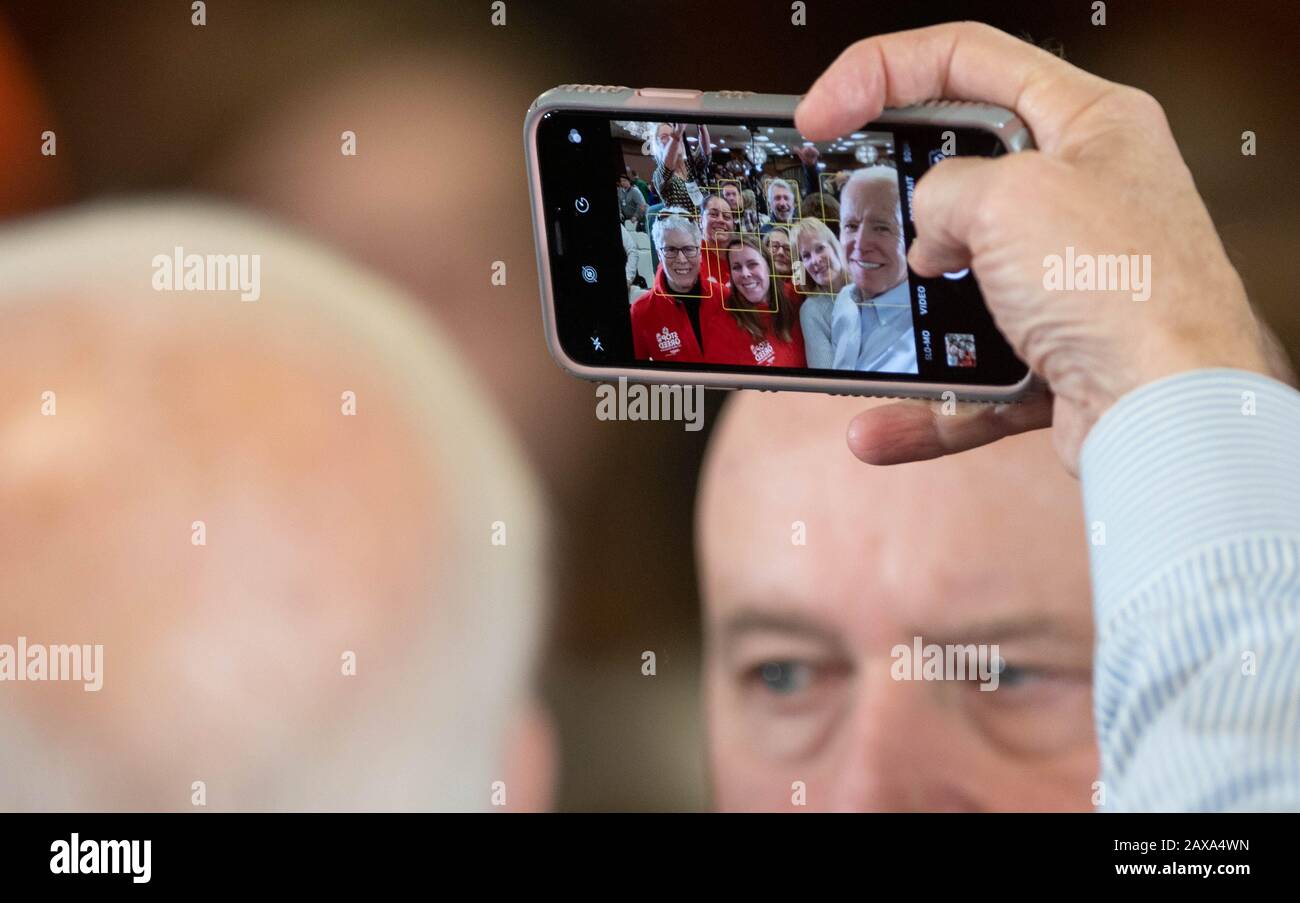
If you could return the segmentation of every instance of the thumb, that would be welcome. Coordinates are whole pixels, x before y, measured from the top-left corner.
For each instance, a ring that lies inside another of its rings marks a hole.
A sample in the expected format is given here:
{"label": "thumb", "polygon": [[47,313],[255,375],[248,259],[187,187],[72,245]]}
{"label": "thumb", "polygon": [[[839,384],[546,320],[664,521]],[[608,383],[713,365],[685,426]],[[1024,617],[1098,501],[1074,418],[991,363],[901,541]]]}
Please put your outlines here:
{"label": "thumb", "polygon": [[972,449],[1015,434],[1051,426],[1053,419],[1053,398],[1043,385],[1037,385],[1019,401],[1007,404],[959,404],[949,411],[947,403],[906,401],[875,407],[861,413],[850,423],[847,438],[850,449],[856,457],[869,464],[886,465],[927,460]]}

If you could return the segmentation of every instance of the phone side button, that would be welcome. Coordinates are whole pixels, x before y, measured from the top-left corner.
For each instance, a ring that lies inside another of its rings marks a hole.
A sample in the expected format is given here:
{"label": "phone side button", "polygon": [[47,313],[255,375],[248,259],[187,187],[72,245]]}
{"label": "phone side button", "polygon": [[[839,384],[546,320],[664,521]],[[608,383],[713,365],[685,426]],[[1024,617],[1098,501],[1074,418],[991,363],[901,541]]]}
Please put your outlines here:
{"label": "phone side button", "polygon": [[685,89],[653,88],[641,88],[636,91],[637,96],[659,99],[691,100],[699,98],[702,94],[701,90]]}

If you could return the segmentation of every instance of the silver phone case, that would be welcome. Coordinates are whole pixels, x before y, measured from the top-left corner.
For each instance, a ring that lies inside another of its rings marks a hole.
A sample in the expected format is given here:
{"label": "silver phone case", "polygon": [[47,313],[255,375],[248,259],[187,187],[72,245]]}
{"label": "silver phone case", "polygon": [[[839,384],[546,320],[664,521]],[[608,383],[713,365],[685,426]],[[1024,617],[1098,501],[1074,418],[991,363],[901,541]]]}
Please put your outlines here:
{"label": "silver phone case", "polygon": [[[686,370],[652,371],[632,368],[583,365],[569,358],[560,345],[556,328],[549,249],[537,155],[536,130],[544,114],[554,111],[595,111],[638,120],[670,119],[680,113],[742,117],[778,117],[791,119],[801,96],[764,94],[742,91],[702,91],[575,84],[558,86],[541,94],[531,105],[524,121],[524,136],[546,341],[552,355],[562,368],[579,377],[597,382],[622,378],[642,383],[696,385],[717,388],[749,388],[770,391],[810,391],[836,395],[938,398],[951,391],[956,399],[990,402],[1011,402],[1022,396],[1034,381],[1032,371],[1012,387],[864,379],[830,379],[778,372],[744,374]],[[937,100],[905,108],[887,109],[872,122],[885,124],[930,125],[982,128],[997,135],[1011,153],[1034,147],[1029,129],[1013,111],[992,105],[961,101]]]}

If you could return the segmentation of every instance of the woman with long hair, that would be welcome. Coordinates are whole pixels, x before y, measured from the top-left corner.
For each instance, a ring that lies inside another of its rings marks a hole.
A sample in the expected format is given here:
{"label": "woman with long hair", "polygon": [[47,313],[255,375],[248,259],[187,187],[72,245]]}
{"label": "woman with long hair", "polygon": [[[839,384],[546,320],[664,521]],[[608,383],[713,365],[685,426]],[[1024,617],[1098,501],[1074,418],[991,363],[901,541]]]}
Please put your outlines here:
{"label": "woman with long hair", "polygon": [[724,293],[721,304],[702,309],[702,330],[705,336],[706,360],[711,363],[784,367],[802,367],[806,364],[803,339],[795,306],[773,277],[760,238],[755,235],[734,235],[728,243],[725,262],[730,275],[730,290]]}
{"label": "woman with long hair", "polygon": [[792,251],[797,265],[795,269],[795,288],[805,299],[799,311],[800,321],[804,337],[807,365],[811,368],[831,369],[834,355],[831,331],[832,312],[836,294],[850,283],[840,241],[825,223],[819,219],[809,217],[796,222],[790,233]]}

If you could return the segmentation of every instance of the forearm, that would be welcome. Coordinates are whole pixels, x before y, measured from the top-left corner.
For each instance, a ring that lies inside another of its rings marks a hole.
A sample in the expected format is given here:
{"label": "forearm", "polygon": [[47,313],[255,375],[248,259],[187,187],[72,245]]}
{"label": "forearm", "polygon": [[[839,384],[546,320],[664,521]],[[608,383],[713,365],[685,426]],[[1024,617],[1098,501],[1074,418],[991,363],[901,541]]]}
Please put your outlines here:
{"label": "forearm", "polygon": [[1082,449],[1081,474],[1091,552],[1097,635],[1094,700],[1106,808],[1121,810],[1300,809],[1300,474],[1300,394],[1275,380],[1240,371],[1205,370],[1165,379],[1128,394],[1100,419]]}
{"label": "forearm", "polygon": [[820,190],[819,181],[819,170],[815,164],[811,165],[805,164],[801,168],[801,178],[803,194],[801,200]]}

